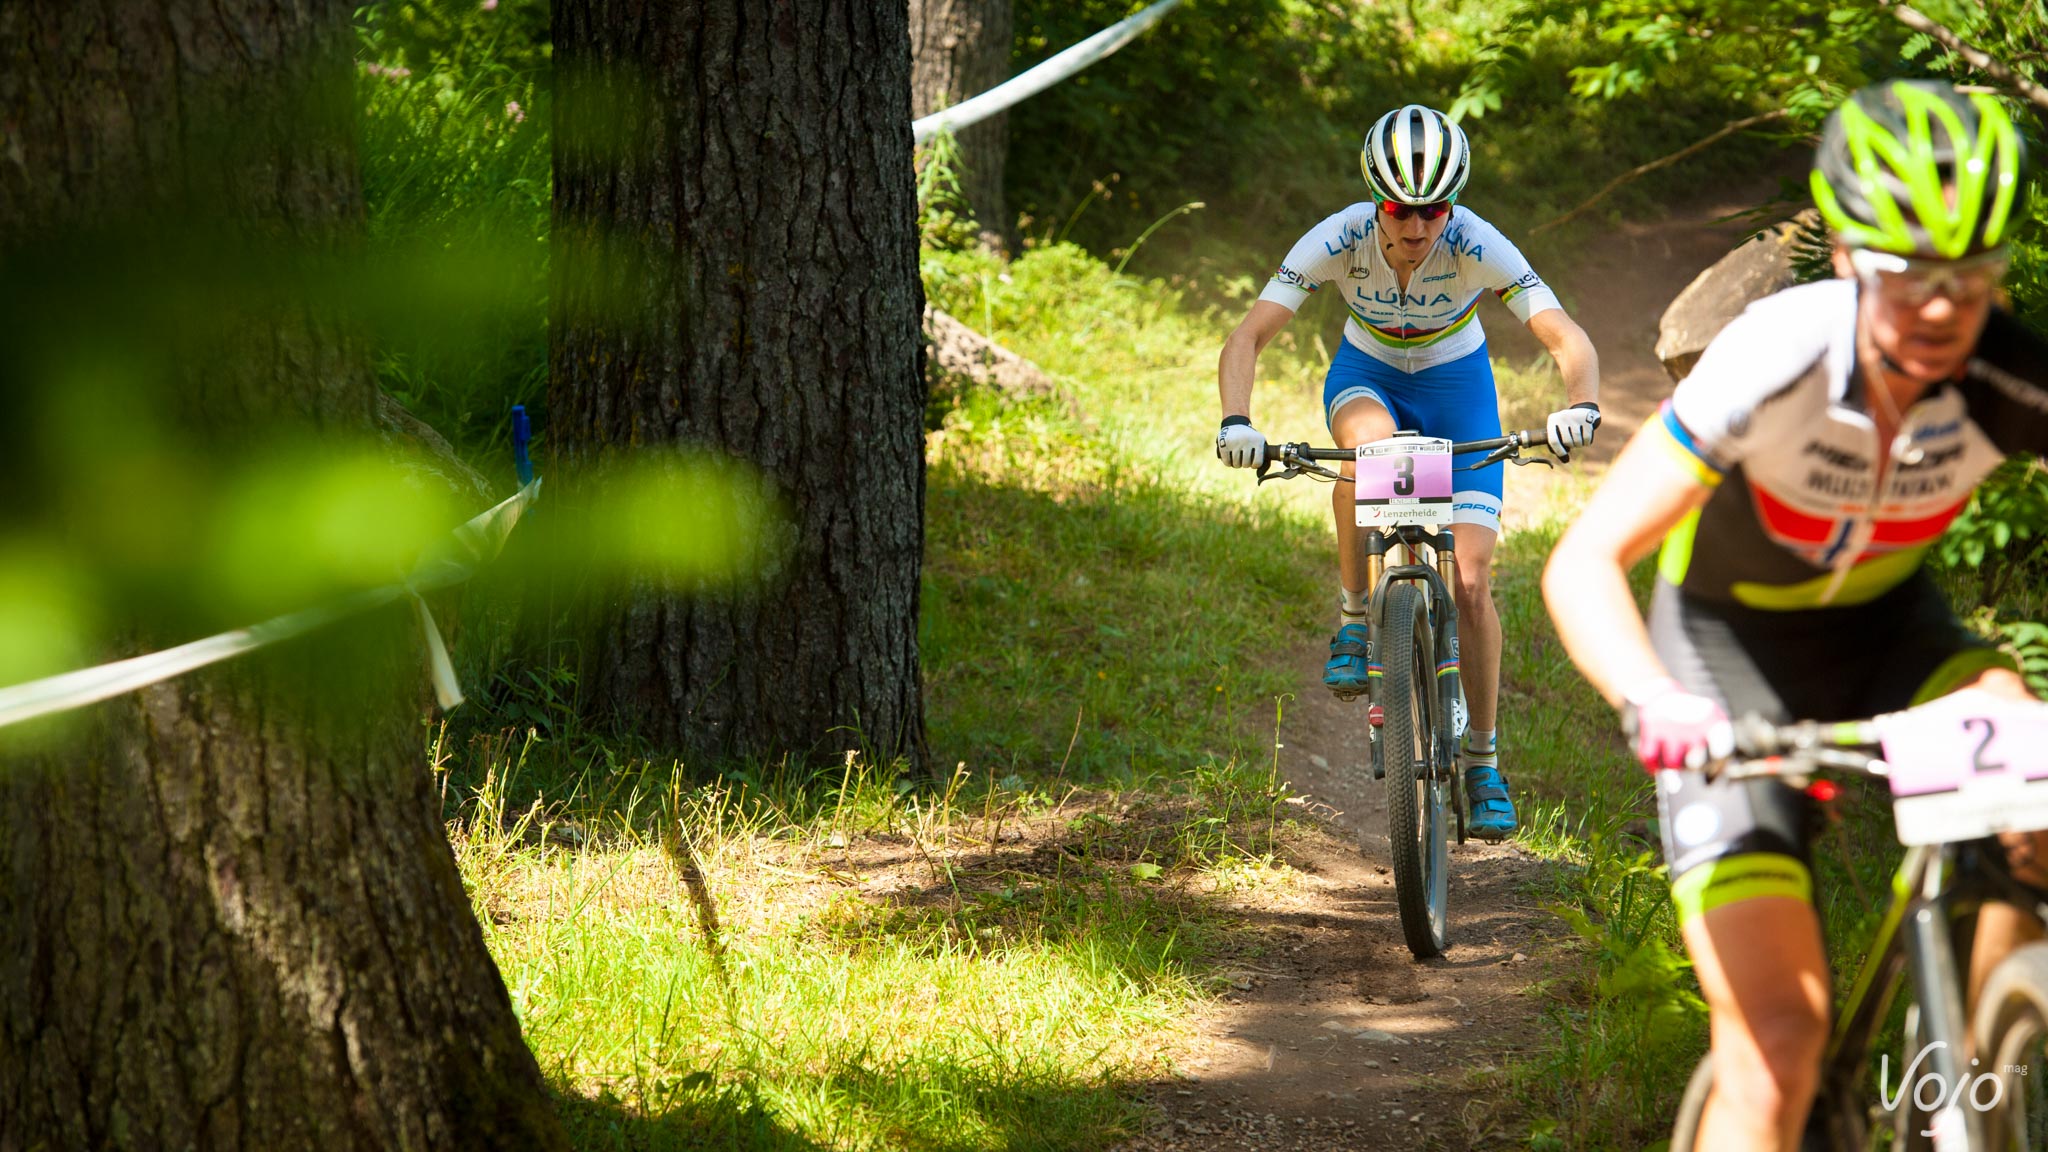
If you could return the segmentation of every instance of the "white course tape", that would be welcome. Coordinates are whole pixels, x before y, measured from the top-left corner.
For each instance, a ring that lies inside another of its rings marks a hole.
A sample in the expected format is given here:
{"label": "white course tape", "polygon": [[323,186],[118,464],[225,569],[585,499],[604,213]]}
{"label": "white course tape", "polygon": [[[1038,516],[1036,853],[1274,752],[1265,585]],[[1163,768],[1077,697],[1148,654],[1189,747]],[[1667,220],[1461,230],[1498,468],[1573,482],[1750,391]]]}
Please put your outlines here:
{"label": "white course tape", "polygon": [[407,581],[352,594],[326,604],[154,653],[0,689],[0,728],[39,717],[89,705],[264,647],[276,644],[410,595],[425,636],[437,698],[444,709],[454,708],[463,700],[446,647],[420,594],[465,581],[480,567],[496,557],[524,510],[537,498],[541,482],[537,477],[508,499],[457,528],[447,543],[422,559]]}
{"label": "white course tape", "polygon": [[979,95],[915,121],[913,125],[915,143],[923,143],[941,131],[962,129],[996,114],[1064,80],[1119,50],[1179,5],[1183,0],[1159,0],[1133,15]]}

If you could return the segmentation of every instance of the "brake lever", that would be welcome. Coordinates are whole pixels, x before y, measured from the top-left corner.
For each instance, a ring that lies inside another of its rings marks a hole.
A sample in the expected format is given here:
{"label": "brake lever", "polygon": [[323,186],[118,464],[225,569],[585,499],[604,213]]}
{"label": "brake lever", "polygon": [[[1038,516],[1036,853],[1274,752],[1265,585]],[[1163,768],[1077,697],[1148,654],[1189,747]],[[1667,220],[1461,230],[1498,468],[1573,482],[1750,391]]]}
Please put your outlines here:
{"label": "brake lever", "polygon": [[1518,445],[1510,443],[1494,450],[1478,462],[1458,468],[1457,471],[1477,471],[1488,467],[1503,460],[1510,460],[1515,463],[1522,464],[1531,462],[1520,458]]}
{"label": "brake lever", "polygon": [[[1295,451],[1298,446],[1290,443],[1270,452],[1261,462],[1257,474],[1260,485],[1270,480],[1284,480],[1307,474],[1333,481],[1340,481],[1344,478],[1338,473],[1323,467],[1313,461],[1300,458]],[[1283,471],[1268,476],[1267,469],[1277,461],[1285,466]]]}
{"label": "brake lever", "polygon": [[[1540,465],[1547,467],[1555,467],[1555,461],[1545,457],[1524,458],[1517,453],[1508,457],[1509,461],[1518,466]],[[1563,461],[1569,464],[1569,455],[1562,457]]]}
{"label": "brake lever", "polygon": [[1272,475],[1263,475],[1263,467],[1257,483],[1262,484],[1270,480],[1283,480],[1306,474],[1332,481],[1343,481],[1342,475],[1323,467],[1315,462],[1289,459],[1285,471]]}

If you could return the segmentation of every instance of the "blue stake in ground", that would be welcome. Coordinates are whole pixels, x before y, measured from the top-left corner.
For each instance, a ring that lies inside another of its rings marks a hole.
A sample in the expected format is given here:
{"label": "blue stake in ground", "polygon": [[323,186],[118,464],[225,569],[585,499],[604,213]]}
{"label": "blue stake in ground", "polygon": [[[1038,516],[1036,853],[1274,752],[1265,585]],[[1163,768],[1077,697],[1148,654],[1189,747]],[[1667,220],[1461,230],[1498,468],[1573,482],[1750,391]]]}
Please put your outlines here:
{"label": "blue stake in ground", "polygon": [[512,409],[512,428],[513,448],[518,479],[522,487],[532,482],[534,473],[528,450],[531,437],[530,420],[523,405],[515,405]]}

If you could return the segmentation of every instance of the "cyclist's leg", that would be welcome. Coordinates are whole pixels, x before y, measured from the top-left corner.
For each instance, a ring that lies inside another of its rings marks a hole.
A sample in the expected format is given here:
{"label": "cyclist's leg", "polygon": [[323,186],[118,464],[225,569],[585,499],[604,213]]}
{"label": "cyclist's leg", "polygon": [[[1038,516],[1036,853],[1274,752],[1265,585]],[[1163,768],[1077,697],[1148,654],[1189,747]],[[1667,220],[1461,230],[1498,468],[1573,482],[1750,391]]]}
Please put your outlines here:
{"label": "cyclist's leg", "polygon": [[[1698,1147],[1704,1150],[1795,1148],[1813,1099],[1827,1029],[1830,983],[1805,855],[1813,808],[1801,793],[1773,781],[1708,781],[1703,773],[1666,771],[1657,774],[1660,826],[1684,938],[1708,1005],[1716,1081],[1702,1119]],[[1786,720],[1786,706],[1749,651],[1741,632],[1711,611],[1689,606],[1676,589],[1661,581],[1655,590],[1648,622],[1653,645],[1669,671],[1690,690],[1716,698],[1733,716],[1753,711],[1772,719]]]}
{"label": "cyclist's leg", "polygon": [[[1382,386],[1366,379],[1366,373],[1348,369],[1347,358],[1370,359],[1346,344],[1333,362],[1325,392],[1327,423],[1337,448],[1351,448],[1391,436],[1397,426],[1391,403]],[[1354,491],[1351,481],[1354,465],[1347,460],[1338,467],[1345,480],[1332,485],[1332,506],[1338,544],[1342,586],[1353,593],[1370,593],[1364,586],[1363,557],[1359,550]]]}
{"label": "cyclist's leg", "polygon": [[[1468,712],[1467,735],[1459,757],[1464,774],[1473,834],[1494,841],[1515,831],[1516,815],[1499,762],[1496,740],[1498,684],[1503,636],[1491,592],[1490,571],[1500,527],[1504,466],[1498,463],[1477,471],[1456,473],[1452,531],[1457,541],[1459,582],[1453,592],[1459,612],[1459,656]],[[1485,345],[1461,358],[1417,372],[1398,395],[1398,402],[1414,411],[1415,427],[1429,435],[1463,442],[1499,437],[1498,400],[1488,351]]]}
{"label": "cyclist's leg", "polygon": [[[1817,1087],[1819,1066],[1827,1035],[1830,981],[1817,914],[1806,898],[1782,893],[1736,899],[1685,919],[1683,933],[1709,1012],[1715,1083],[1700,1124],[1697,1148],[1704,1152],[1747,1152],[1796,1149]],[[1786,865],[1805,870],[1789,857],[1766,857],[1767,871],[1788,874]]]}
{"label": "cyclist's leg", "polygon": [[1495,729],[1502,640],[1501,628],[1491,592],[1490,571],[1498,536],[1497,528],[1476,522],[1455,522],[1451,528],[1456,541],[1459,585],[1454,591],[1459,612],[1460,673],[1466,696],[1470,728],[1489,731]]}
{"label": "cyclist's leg", "polygon": [[[1364,691],[1369,681],[1363,651],[1367,633],[1365,574],[1355,521],[1354,490],[1349,480],[1354,468],[1348,461],[1338,469],[1348,479],[1332,485],[1332,506],[1338,544],[1342,607],[1324,678],[1325,685],[1345,695]],[[1346,342],[1341,344],[1326,378],[1324,394],[1326,421],[1337,447],[1349,448],[1390,436],[1396,427],[1393,405],[1384,387],[1384,378],[1393,371]]]}

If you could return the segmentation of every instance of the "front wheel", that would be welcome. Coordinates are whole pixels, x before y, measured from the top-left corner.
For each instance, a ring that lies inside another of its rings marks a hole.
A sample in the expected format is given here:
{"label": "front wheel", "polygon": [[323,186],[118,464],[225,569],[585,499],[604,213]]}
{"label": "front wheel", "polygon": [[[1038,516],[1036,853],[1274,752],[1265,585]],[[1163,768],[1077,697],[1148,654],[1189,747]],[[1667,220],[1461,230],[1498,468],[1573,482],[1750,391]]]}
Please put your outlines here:
{"label": "front wheel", "polygon": [[1442,753],[1433,657],[1425,597],[1418,585],[1403,582],[1389,587],[1382,615],[1383,705],[1382,753],[1388,791],[1387,818],[1397,902],[1406,943],[1417,960],[1439,956],[1447,944],[1448,783],[1438,768]]}
{"label": "front wheel", "polygon": [[1714,1077],[1712,1057],[1711,1053],[1702,1057],[1689,1080],[1681,1100],[1667,1152],[1693,1152],[1697,1139],[1699,1124],[1712,1089]]}
{"label": "front wheel", "polygon": [[[2048,944],[2036,943],[2017,949],[1994,969],[1979,998],[1973,1031],[1983,1075],[1995,1076],[1999,1085],[1996,1102],[1986,1109],[1985,1130],[1993,1152],[2048,1148]],[[1973,1081],[1970,1104],[1977,1105],[1994,1095],[1988,1087],[1978,1093]]]}

